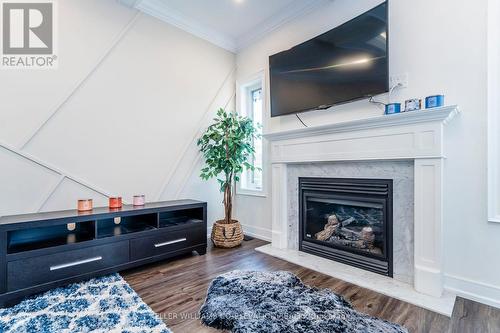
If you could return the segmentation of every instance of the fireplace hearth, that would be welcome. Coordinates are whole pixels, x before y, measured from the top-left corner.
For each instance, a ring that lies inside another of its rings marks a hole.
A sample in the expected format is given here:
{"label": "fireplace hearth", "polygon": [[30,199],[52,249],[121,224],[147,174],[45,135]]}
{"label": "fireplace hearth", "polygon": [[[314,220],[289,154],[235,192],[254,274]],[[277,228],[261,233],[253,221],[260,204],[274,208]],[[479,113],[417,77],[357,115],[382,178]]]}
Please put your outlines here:
{"label": "fireplace hearth", "polygon": [[392,215],[393,181],[385,179],[324,178],[299,178],[299,250],[387,276],[393,277],[392,242]]}

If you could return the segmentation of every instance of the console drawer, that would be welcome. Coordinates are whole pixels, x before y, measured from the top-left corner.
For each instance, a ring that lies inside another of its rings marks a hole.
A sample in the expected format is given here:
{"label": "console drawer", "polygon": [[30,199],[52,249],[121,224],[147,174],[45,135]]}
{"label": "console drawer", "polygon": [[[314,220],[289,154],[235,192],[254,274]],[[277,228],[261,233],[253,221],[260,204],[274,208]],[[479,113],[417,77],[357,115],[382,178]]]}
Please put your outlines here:
{"label": "console drawer", "polygon": [[75,276],[104,269],[129,262],[129,241],[121,241],[114,243],[53,254],[9,262],[7,268],[7,283],[9,291],[20,289]]}
{"label": "console drawer", "polygon": [[131,260],[137,260],[163,254],[206,243],[206,233],[205,228],[201,227],[197,228],[192,228],[184,230],[174,231],[170,232],[166,231],[154,236],[148,237],[147,238],[133,239],[130,242],[131,256]]}

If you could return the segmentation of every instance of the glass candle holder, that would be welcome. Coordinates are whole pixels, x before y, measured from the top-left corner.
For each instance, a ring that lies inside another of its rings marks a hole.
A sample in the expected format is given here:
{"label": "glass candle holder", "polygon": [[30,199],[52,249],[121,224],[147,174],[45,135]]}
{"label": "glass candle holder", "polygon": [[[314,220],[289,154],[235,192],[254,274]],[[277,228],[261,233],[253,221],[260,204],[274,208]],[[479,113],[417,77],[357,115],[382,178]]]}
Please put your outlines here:
{"label": "glass candle holder", "polygon": [[141,206],[145,205],[145,195],[134,195],[133,198],[133,205],[136,206]]}
{"label": "glass candle holder", "polygon": [[77,210],[81,212],[93,210],[93,200],[91,199],[80,199],[79,201],[78,199]]}
{"label": "glass candle holder", "polygon": [[109,200],[109,208],[121,208],[122,206],[122,197],[118,197],[120,196],[116,197],[110,197]]}

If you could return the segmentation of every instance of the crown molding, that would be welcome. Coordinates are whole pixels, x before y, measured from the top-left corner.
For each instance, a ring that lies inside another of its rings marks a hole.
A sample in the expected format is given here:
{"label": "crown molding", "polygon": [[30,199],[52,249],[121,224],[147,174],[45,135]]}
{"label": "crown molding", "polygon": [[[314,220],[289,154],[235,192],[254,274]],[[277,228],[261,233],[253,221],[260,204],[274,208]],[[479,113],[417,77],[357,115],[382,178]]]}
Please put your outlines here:
{"label": "crown molding", "polygon": [[237,49],[235,39],[230,36],[219,32],[211,28],[201,24],[177,10],[167,5],[164,1],[158,0],[143,0],[136,3],[134,7],[143,12],[159,19],[176,27],[192,34],[229,51],[235,53]]}
{"label": "crown molding", "polygon": [[321,6],[330,3],[335,0],[295,0],[278,13],[260,23],[248,32],[237,38],[202,24],[168,5],[167,1],[157,0],[116,0],[120,3],[129,7],[134,8],[183,30],[231,52],[235,53],[245,48],[273,31],[278,29],[292,20],[304,15]]}
{"label": "crown molding", "polygon": [[301,17],[322,6],[332,2],[335,0],[311,0],[307,1],[301,0],[295,0],[280,12],[272,16],[237,39],[236,44],[238,52],[274,31],[277,30],[294,19]]}

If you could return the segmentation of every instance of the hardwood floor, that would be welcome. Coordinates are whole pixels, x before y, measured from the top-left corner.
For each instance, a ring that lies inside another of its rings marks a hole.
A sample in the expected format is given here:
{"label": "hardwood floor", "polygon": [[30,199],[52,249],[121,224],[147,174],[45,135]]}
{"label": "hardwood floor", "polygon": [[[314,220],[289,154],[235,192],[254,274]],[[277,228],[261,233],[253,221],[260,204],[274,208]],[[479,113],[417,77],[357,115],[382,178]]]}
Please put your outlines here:
{"label": "hardwood floor", "polygon": [[146,303],[167,322],[168,326],[175,332],[189,333],[222,332],[203,326],[197,318],[199,309],[204,301],[209,283],[219,274],[235,269],[250,270],[286,270],[295,273],[307,285],[330,289],[342,295],[353,304],[356,309],[364,313],[404,325],[411,332],[419,332],[432,333],[436,332],[457,333],[500,333],[500,310],[468,300],[458,298],[451,319],[446,317],[392,298],[287,262],[255,251],[255,248],[267,243],[256,239],[242,243],[241,247],[229,250],[211,248],[205,256],[188,256],[123,272],[121,274]]}

